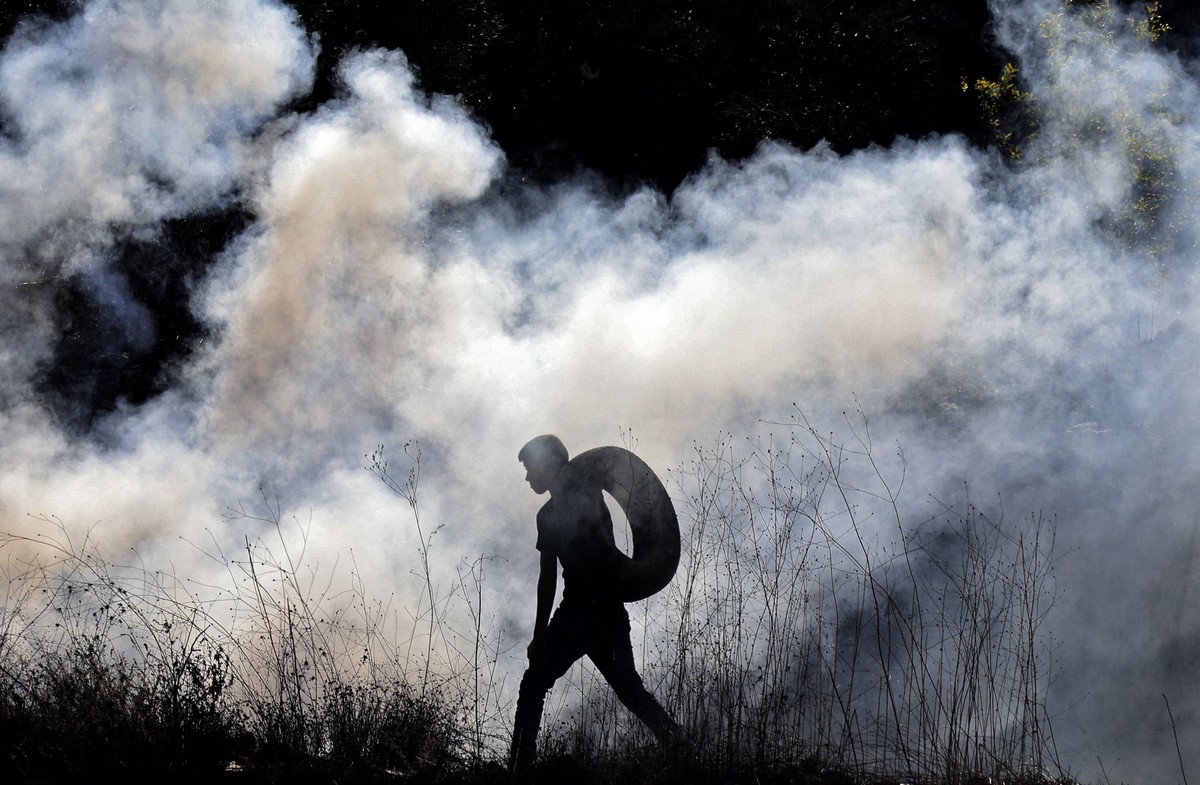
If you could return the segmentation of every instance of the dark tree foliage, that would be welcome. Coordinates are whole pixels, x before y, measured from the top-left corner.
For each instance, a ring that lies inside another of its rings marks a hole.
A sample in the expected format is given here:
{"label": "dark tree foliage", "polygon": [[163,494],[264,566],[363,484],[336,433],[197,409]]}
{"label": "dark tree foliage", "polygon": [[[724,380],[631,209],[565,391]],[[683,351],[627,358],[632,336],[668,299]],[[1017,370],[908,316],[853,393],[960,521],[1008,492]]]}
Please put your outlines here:
{"label": "dark tree foliage", "polygon": [[[119,243],[108,273],[102,279],[79,275],[52,280],[58,337],[52,359],[43,365],[34,383],[63,424],[81,431],[89,428],[95,419],[124,402],[137,406],[171,387],[178,366],[208,335],[189,307],[191,286],[200,281],[214,258],[247,224],[250,216],[237,205],[228,208],[166,221],[152,238],[130,237]],[[119,288],[121,306],[116,308],[113,288]]]}
{"label": "dark tree foliage", "polygon": [[9,0],[0,5],[0,35],[6,40],[19,22],[42,19],[59,20],[65,18],[82,6],[81,0]]}
{"label": "dark tree foliage", "polygon": [[982,141],[986,136],[974,99],[961,91],[962,79],[995,72],[1004,61],[989,39],[986,0],[753,0],[735,4],[710,0],[582,0],[570,4],[548,0],[350,0],[335,5],[327,0],[292,0],[306,25],[321,32],[321,86],[311,100],[321,101],[332,83],[332,67],[347,50],[377,45],[402,49],[417,67],[424,89],[458,96],[485,122],[515,165],[550,178],[581,165],[618,180],[652,183],[668,191],[703,163],[710,149],[735,158],[751,153],[764,139],[778,139],[806,148],[824,139],[841,152],[904,137],[958,131]]}
{"label": "dark tree foliage", "polygon": [[[375,47],[404,50],[424,90],[456,96],[491,132],[516,171],[547,182],[584,168],[599,172],[618,190],[647,182],[669,193],[714,151],[733,159],[751,154],[764,139],[780,140],[805,149],[825,139],[838,153],[892,142],[896,137],[958,132],[985,146],[993,135],[976,96],[961,86],[980,77],[997,77],[1009,57],[992,42],[985,0],[575,0],[288,0],[320,46],[317,79],[311,92],[289,108],[308,112],[338,93],[337,64],[350,51]],[[113,274],[140,308],[137,314],[115,314],[106,306],[103,281],[68,278],[51,282],[61,339],[37,383],[48,404],[82,429],[124,400],[136,406],[165,390],[171,371],[205,335],[188,308],[188,283],[203,278],[215,254],[251,219],[235,198],[224,210],[170,222],[152,239],[130,237],[117,251]],[[20,0],[0,4],[0,35],[5,41],[17,25],[64,18],[83,6],[82,0]],[[1166,44],[1185,51],[1198,27],[1197,12],[1183,0],[1162,3],[1173,33]]]}
{"label": "dark tree foliage", "polygon": [[1160,0],[1161,15],[1169,28],[1160,43],[1190,60],[1200,57],[1200,5],[1191,0]]}

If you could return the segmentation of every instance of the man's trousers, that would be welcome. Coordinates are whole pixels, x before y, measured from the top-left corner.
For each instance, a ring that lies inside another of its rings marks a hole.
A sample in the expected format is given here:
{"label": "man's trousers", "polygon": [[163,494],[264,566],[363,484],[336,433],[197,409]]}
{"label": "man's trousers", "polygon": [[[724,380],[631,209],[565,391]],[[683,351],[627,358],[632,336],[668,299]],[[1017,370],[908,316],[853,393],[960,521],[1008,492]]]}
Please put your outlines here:
{"label": "man's trousers", "polygon": [[613,689],[619,700],[641,720],[664,746],[679,735],[679,727],[661,705],[645,688],[635,666],[630,639],[630,624],[624,605],[618,601],[574,601],[565,597],[544,632],[542,656],[531,662],[520,684],[510,758],[510,767],[521,768],[532,763],[536,756],[536,743],[546,695],[556,681],[582,656],[587,655]]}

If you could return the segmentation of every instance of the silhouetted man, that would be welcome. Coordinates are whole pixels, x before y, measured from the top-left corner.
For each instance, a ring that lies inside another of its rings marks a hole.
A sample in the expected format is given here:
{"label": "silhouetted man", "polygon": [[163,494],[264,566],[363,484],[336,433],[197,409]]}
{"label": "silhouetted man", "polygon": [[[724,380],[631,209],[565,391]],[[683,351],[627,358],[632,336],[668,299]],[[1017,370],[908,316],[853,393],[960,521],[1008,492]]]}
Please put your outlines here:
{"label": "silhouetted man", "polygon": [[[534,632],[528,651],[529,665],[520,684],[509,766],[520,769],[533,762],[546,693],[579,658],[586,654],[609,683],[622,703],[639,717],[663,744],[676,737],[680,728],[644,686],[636,670],[631,647],[629,619],[622,601],[614,596],[611,577],[612,558],[616,552],[611,519],[600,488],[562,470],[568,464],[568,452],[557,436],[545,435],[532,439],[517,455],[527,470],[526,479],[536,494],[550,493],[551,498],[537,513],[537,548],[541,553]],[[563,598],[551,620],[550,613],[556,593],[559,561],[563,571]]]}

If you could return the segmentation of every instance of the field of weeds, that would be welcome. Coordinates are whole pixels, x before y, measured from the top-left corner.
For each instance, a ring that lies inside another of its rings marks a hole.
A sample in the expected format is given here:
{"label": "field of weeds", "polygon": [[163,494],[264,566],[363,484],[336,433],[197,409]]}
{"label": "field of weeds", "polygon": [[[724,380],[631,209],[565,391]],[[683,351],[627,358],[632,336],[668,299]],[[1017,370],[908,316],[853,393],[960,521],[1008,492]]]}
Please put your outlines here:
{"label": "field of weeds", "polygon": [[[653,783],[1037,782],[1061,780],[1045,698],[1051,671],[1045,616],[1054,599],[1054,526],[1038,516],[1012,520],[986,514],[963,495],[961,504],[933,503],[927,517],[908,521],[899,499],[905,467],[899,452],[880,462],[865,419],[851,424],[852,445],[836,445],[801,426],[776,445],[725,438],[701,448],[669,477],[683,532],[683,559],[675,582],[660,595],[631,607],[643,678],[687,731],[680,748],[661,752],[589,668],[577,668],[556,688],[560,701],[545,719],[540,764],[521,781]],[[227,580],[205,587],[141,563],[113,562],[90,540],[71,540],[64,525],[47,517],[37,541],[9,536],[0,543],[6,572],[0,622],[0,766],[6,782],[54,782],[112,776],[204,782],[508,782],[505,758],[516,675],[499,673],[501,633],[483,614],[487,559],[462,560],[456,586],[438,586],[428,564],[432,533],[417,504],[421,453],[410,446],[405,471],[394,475],[380,449],[366,466],[394,491],[420,535],[424,593],[403,610],[411,625],[399,636],[394,607],[377,600],[354,574],[340,591],[305,564],[305,528],[281,517],[270,493],[229,515],[256,518],[267,535],[230,554],[211,546]],[[12,556],[16,545],[37,546],[37,558]]]}

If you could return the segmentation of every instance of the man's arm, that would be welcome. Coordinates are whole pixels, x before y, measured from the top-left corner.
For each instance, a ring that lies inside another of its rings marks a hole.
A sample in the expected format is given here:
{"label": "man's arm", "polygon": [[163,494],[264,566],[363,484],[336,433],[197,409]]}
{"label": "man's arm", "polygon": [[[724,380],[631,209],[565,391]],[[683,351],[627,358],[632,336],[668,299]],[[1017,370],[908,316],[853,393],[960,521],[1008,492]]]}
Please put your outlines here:
{"label": "man's arm", "polygon": [[556,554],[548,550],[541,553],[540,572],[537,587],[537,609],[533,637],[527,651],[531,663],[542,656],[544,647],[543,637],[548,624],[557,588],[558,567]]}

